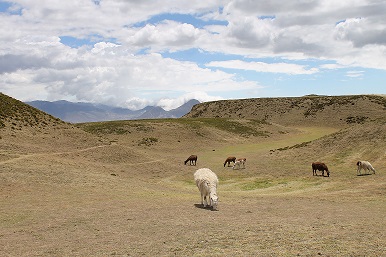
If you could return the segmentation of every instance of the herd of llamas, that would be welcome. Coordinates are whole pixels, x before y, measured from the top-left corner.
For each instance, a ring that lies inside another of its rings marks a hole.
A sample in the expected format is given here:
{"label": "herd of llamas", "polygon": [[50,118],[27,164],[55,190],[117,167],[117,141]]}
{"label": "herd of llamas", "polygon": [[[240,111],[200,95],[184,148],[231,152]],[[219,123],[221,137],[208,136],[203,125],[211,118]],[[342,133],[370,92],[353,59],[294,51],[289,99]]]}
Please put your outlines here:
{"label": "herd of llamas", "polygon": [[[201,204],[204,208],[209,207],[213,210],[218,210],[218,201],[217,188],[219,183],[217,175],[213,171],[208,168],[199,168],[194,174],[194,180],[200,192],[201,198]],[[246,158],[238,158],[231,156],[232,157],[227,157],[224,163],[224,168],[227,164],[229,168],[233,161],[232,169],[239,168],[237,169],[245,168]],[[326,164],[322,162],[312,162],[312,168],[313,176],[317,176],[317,171],[321,171],[324,178],[324,173],[325,171],[328,178],[330,176],[330,172]],[[361,172],[362,169],[366,171],[375,173],[376,172],[370,162],[366,161],[359,161],[356,163],[357,167],[357,175],[362,175]],[[191,155],[184,162],[185,166],[189,161],[190,165],[197,165],[197,155]]]}

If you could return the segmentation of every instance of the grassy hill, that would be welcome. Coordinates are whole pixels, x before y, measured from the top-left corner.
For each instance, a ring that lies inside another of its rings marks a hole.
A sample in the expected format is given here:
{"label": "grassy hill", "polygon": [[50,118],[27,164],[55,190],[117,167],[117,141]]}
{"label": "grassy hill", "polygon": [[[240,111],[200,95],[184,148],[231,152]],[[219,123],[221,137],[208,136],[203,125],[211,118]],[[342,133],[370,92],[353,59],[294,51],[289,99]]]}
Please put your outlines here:
{"label": "grassy hill", "polygon": [[[386,125],[384,98],[375,96],[318,97],[234,100],[199,104],[183,119],[135,120],[87,123],[74,125],[65,123],[7,96],[1,95],[0,160],[0,239],[0,256],[173,256],[231,256],[381,256],[385,251],[386,175],[385,171]],[[199,193],[193,180],[193,173],[204,166],[212,169],[219,177],[219,212],[214,212],[201,207]],[[369,160],[377,171],[376,175],[356,176],[356,161],[360,159]],[[223,166],[224,159],[230,155],[247,158],[246,168],[238,170]],[[313,161],[325,161],[331,171],[331,177],[312,176],[311,165]],[[184,165],[183,161],[191,154],[198,155],[197,166]]]}
{"label": "grassy hill", "polygon": [[[98,140],[93,136],[77,128],[72,125],[39,110],[20,101],[1,93],[0,94],[0,151],[3,150],[17,149],[21,152],[30,152],[28,151],[38,152],[50,150],[55,151],[66,148],[69,149],[99,144]],[[6,158],[0,154],[0,159]]]}
{"label": "grassy hill", "polygon": [[64,123],[62,121],[35,108],[25,104],[22,102],[1,93],[0,94],[0,127],[10,127],[13,129],[20,129],[23,127],[41,127],[57,125]]}
{"label": "grassy hill", "polygon": [[188,118],[209,117],[252,119],[257,119],[277,123],[284,125],[294,125],[303,124],[325,126],[343,126],[355,123],[362,123],[366,121],[385,117],[386,111],[386,97],[375,95],[354,95],[352,96],[311,96],[297,97],[265,98],[230,100],[218,101],[202,103],[194,106],[189,114],[183,116]]}

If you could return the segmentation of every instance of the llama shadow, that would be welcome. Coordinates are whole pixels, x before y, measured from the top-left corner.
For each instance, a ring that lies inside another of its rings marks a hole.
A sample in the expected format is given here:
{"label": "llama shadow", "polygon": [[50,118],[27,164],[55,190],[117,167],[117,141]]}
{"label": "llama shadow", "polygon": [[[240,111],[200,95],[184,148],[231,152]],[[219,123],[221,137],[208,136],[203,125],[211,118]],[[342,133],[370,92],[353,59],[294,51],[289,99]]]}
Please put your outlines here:
{"label": "llama shadow", "polygon": [[363,174],[357,174],[357,176],[365,176],[374,175],[371,173],[367,173]]}
{"label": "llama shadow", "polygon": [[194,204],[195,207],[201,209],[212,211],[216,211],[214,210],[213,210],[211,206],[204,207],[202,204]]}
{"label": "llama shadow", "polygon": [[320,174],[320,175],[317,174],[312,176],[321,177],[330,177],[328,175],[324,175]]}

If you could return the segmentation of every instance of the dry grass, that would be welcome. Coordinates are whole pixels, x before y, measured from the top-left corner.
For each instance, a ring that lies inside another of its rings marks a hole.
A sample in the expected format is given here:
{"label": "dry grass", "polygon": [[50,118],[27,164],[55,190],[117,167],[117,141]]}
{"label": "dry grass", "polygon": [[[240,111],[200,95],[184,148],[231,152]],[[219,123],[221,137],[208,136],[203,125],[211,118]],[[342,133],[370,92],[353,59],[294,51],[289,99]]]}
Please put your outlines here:
{"label": "dry grass", "polygon": [[194,106],[191,112],[184,117],[195,118],[213,117],[224,118],[230,118],[255,119],[282,124],[291,125],[306,124],[310,125],[321,124],[324,126],[337,126],[341,127],[350,124],[356,124],[384,117],[386,105],[386,97],[378,95],[351,95],[347,96],[314,96],[294,97],[272,98],[265,98],[230,100],[217,101],[204,103]]}
{"label": "dry grass", "polygon": [[[180,119],[176,120],[153,120],[79,124],[79,128],[66,124],[60,129],[56,127],[35,130],[25,128],[14,130],[7,126],[0,130],[0,213],[0,256],[231,256],[382,256],[386,250],[385,219],[386,205],[385,144],[386,126],[380,121],[351,126],[341,131],[339,127],[297,127],[233,119],[229,127],[221,120]],[[218,212],[201,208],[199,193],[193,182],[193,171],[205,166],[216,172],[220,180],[218,192],[220,199]],[[359,158],[369,159],[377,170],[377,175],[356,176],[355,160]],[[331,171],[331,177],[312,176],[310,162],[317,160],[327,162]],[[246,169],[236,170],[222,166],[228,154],[247,158]],[[198,154],[197,166],[184,165],[183,161],[191,154]],[[147,138],[158,139],[149,145],[138,143]],[[268,131],[264,135],[249,133],[252,131]],[[240,133],[234,127],[242,128]]]}

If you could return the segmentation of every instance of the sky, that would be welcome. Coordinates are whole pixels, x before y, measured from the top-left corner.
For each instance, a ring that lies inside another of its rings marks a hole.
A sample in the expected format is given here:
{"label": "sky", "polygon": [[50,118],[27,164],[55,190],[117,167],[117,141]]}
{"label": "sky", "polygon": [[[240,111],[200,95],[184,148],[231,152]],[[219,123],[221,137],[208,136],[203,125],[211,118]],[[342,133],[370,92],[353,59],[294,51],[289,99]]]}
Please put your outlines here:
{"label": "sky", "polygon": [[293,1],[271,0],[211,0],[207,1],[173,0],[28,0],[0,1],[0,92],[22,101],[43,100],[51,101],[62,100],[107,104],[137,110],[149,105],[160,106],[167,110],[175,108],[193,98],[203,102],[216,100],[273,97],[296,97],[310,94],[331,95],[386,94],[386,0],[299,0]]}

